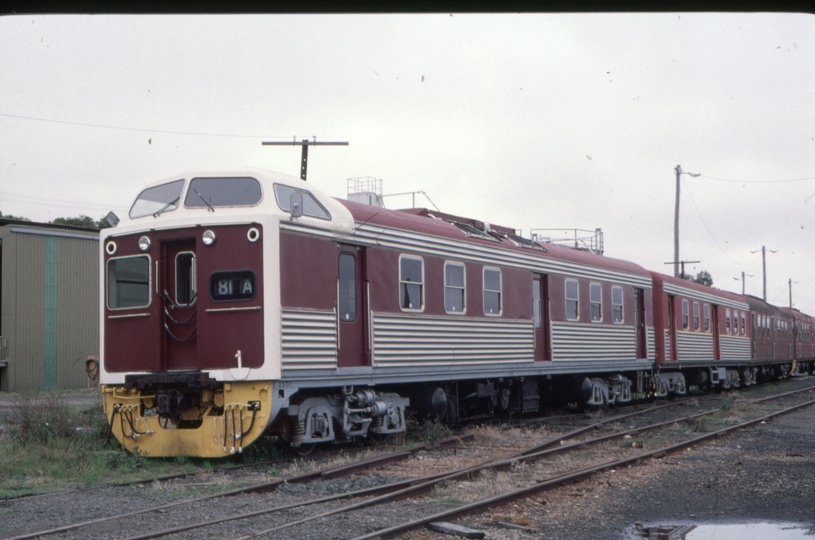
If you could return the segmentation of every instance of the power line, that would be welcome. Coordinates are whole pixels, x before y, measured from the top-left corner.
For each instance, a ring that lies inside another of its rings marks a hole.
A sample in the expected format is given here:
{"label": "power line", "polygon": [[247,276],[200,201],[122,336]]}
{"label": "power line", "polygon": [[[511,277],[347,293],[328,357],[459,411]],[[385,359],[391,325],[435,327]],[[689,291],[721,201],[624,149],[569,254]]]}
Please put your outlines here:
{"label": "power line", "polygon": [[705,175],[701,175],[701,177],[706,179],[727,182],[742,183],[746,184],[759,183],[784,183],[795,182],[808,181],[815,180],[815,177],[810,177],[794,179],[780,180],[746,180],[728,179],[712,177]]}
{"label": "power line", "polygon": [[67,121],[25,116],[0,113],[0,116],[4,117],[27,120],[68,125],[128,131],[155,133],[197,136],[222,137],[245,138],[287,138],[283,136],[253,135],[215,133],[178,131],[128,127],[88,123]]}
{"label": "power line", "polygon": [[687,188],[687,183],[683,178],[683,182],[685,185],[685,189],[689,196],[699,217],[708,233],[716,245],[725,256],[729,259],[735,263],[743,266],[743,263],[737,261],[728,255],[725,251],[719,244],[716,240],[706,223],[688,187]]}
{"label": "power line", "polygon": [[37,204],[45,206],[50,206],[74,208],[106,210],[117,209],[122,210],[128,207],[120,205],[112,205],[88,202],[73,201],[62,199],[44,197],[40,197],[29,195],[18,194],[0,191],[0,196],[5,201],[14,201],[26,204]]}

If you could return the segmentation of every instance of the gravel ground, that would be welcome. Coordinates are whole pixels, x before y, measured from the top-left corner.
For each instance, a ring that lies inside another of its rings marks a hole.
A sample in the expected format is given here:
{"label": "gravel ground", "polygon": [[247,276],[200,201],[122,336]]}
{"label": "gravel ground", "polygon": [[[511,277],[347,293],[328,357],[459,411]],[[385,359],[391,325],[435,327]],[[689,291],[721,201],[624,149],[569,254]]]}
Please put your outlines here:
{"label": "gravel ground", "polygon": [[[796,523],[815,537],[815,406],[715,440],[693,449],[595,475],[588,480],[454,521],[487,532],[488,539],[629,539],[643,537],[633,526],[639,521],[644,526],[743,522],[751,520]],[[460,465],[484,459],[484,452],[497,456],[505,451],[492,433],[470,449],[418,455],[396,465],[363,475],[299,485],[284,485],[272,493],[216,499],[190,506],[171,507],[127,518],[113,534],[109,529],[93,528],[53,535],[48,538],[124,538],[137,535],[148,524],[159,522],[166,527],[182,524],[192,518],[229,516],[360,489],[449,467],[451,461]],[[163,484],[144,484],[127,488],[94,490],[68,496],[51,496],[0,502],[0,539],[92,517],[117,515],[199,495],[231,481],[226,475],[214,474]],[[501,473],[491,473],[441,488],[416,500],[395,502],[319,519],[262,536],[271,539],[323,539],[350,538],[385,526],[449,510],[462,502],[453,495],[469,488],[486,497],[492,487],[519,481]],[[315,510],[310,507],[277,511],[254,520],[251,525],[235,521],[208,530],[194,530],[165,537],[171,539],[197,539],[236,538],[306,516]],[[807,376],[766,390],[767,394],[813,385],[815,378]],[[512,430],[509,438],[546,438],[548,427],[537,430]],[[411,540],[448,538],[423,528],[400,537]],[[284,470],[257,473],[257,482],[294,472]],[[360,501],[341,499],[319,508],[324,512]],[[494,524],[499,521],[515,523],[529,530],[513,530]],[[528,476],[534,477],[538,470],[530,468]],[[529,440],[518,441],[518,445],[528,446]]]}

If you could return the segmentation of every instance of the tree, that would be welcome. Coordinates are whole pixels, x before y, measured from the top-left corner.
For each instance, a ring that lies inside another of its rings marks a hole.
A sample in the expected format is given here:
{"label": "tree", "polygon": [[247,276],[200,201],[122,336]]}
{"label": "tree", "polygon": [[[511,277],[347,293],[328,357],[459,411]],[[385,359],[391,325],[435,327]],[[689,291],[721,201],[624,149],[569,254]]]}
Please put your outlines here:
{"label": "tree", "polygon": [[0,213],[0,219],[16,220],[21,221],[32,221],[28,218],[23,217],[19,216],[16,216],[8,214],[4,214],[1,210]]}
{"label": "tree", "polygon": [[97,221],[90,217],[85,215],[81,215],[78,217],[60,217],[51,221],[52,224],[61,225],[77,226],[78,227],[100,229],[109,228],[110,224],[103,217]]}
{"label": "tree", "polygon": [[686,279],[693,282],[708,286],[713,286],[713,280],[711,275],[707,270],[702,270],[697,273],[695,277],[688,275],[685,276]]}

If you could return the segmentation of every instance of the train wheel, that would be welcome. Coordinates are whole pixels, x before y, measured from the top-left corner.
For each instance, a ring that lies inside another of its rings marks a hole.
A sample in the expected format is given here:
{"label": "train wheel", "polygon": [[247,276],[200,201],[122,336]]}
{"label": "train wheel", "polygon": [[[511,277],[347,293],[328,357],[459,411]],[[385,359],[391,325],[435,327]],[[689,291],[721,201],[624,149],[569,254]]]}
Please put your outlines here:
{"label": "train wheel", "polygon": [[291,446],[289,443],[285,443],[286,450],[294,457],[306,457],[310,455],[314,450],[316,446],[315,444],[302,444],[296,447]]}
{"label": "train wheel", "polygon": [[291,425],[285,418],[280,424],[278,430],[278,435],[281,443],[287,453],[294,457],[305,457],[311,454],[314,450],[316,445],[312,444],[303,444],[296,446],[292,446],[291,441]]}

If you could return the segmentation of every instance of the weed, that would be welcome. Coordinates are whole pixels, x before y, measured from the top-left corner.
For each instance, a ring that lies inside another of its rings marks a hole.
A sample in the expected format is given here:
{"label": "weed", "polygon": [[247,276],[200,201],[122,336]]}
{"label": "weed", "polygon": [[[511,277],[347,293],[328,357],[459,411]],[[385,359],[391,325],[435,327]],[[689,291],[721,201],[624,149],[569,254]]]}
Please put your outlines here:
{"label": "weed", "polygon": [[448,426],[438,419],[430,421],[426,421],[418,425],[413,427],[410,434],[410,438],[426,444],[435,444],[444,439],[450,437],[452,433]]}

